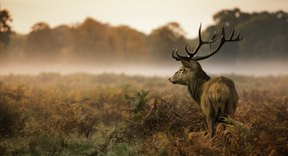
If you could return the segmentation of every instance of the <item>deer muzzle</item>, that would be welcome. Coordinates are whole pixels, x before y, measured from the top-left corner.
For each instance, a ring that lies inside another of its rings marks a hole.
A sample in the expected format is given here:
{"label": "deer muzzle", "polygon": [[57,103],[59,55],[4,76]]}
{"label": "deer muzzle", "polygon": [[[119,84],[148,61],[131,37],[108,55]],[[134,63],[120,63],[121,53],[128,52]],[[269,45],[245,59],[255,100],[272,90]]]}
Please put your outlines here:
{"label": "deer muzzle", "polygon": [[174,84],[176,83],[175,80],[174,82],[172,78],[168,78],[168,81]]}

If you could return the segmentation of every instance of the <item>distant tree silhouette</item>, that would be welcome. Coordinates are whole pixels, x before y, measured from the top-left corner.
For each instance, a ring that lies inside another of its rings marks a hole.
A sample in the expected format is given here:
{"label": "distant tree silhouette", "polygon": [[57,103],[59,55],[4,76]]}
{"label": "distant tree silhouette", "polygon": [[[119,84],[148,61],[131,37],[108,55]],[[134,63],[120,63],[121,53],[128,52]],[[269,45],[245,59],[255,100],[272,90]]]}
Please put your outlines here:
{"label": "distant tree silhouette", "polygon": [[[52,28],[46,22],[39,22],[32,26],[31,32],[27,35],[13,35],[11,44],[6,49],[11,52],[11,56],[16,53],[23,58],[31,59],[40,61],[47,60],[48,62],[55,61],[62,61],[73,62],[78,61],[82,63],[107,63],[107,60],[112,63],[125,62],[167,62],[171,61],[171,52],[173,48],[177,48],[184,56],[184,45],[197,45],[197,39],[189,39],[185,38],[185,32],[178,23],[174,22],[168,23],[155,29],[148,35],[127,26],[113,26],[103,23],[91,18],[87,18],[83,22],[73,25],[62,25]],[[213,16],[215,24],[209,26],[206,30],[202,29],[202,35],[204,39],[210,36],[217,30],[224,26],[227,34],[230,34],[233,28],[243,36],[244,40],[236,44],[224,45],[220,52],[211,58],[208,62],[223,61],[231,63],[245,60],[258,61],[273,60],[287,60],[288,56],[288,13],[283,11],[271,12],[246,13],[237,8],[230,10],[221,10]],[[3,47],[9,43],[11,28],[9,24],[11,18],[7,10],[1,10],[0,43]],[[201,49],[200,55],[208,51],[208,46]]]}
{"label": "distant tree silhouette", "polygon": [[59,53],[60,45],[59,40],[56,39],[59,35],[58,33],[54,33],[54,30],[50,28],[50,27],[47,23],[43,22],[39,22],[32,26],[32,31],[28,34],[27,39],[26,48],[26,52],[29,57],[29,58],[37,60],[40,58],[45,58],[45,60],[50,61],[57,59],[59,57]]}
{"label": "distant tree silhouette", "polygon": [[86,60],[95,61],[103,61],[109,59],[110,61],[114,60],[115,61],[135,60],[136,58],[140,59],[147,56],[148,52],[147,38],[144,34],[133,29],[127,26],[121,26],[113,27],[107,24],[101,23],[91,18],[87,18],[83,23],[73,28],[72,32],[73,36],[73,41],[72,45],[75,56],[79,56]]}
{"label": "distant tree silhouette", "polygon": [[11,29],[10,22],[12,22],[12,18],[11,17],[8,10],[4,9],[1,9],[0,7],[0,49],[1,49],[8,45],[8,44],[10,40],[10,36],[12,32]]}
{"label": "distant tree silhouette", "polygon": [[230,31],[232,27],[236,27],[236,32],[240,32],[245,39],[237,44],[229,45],[223,48],[223,52],[211,59],[221,60],[224,58],[225,59],[235,60],[239,59],[244,60],[260,60],[258,61],[278,59],[283,60],[287,59],[288,55],[288,13],[281,11],[271,13],[267,12],[253,13],[245,13],[236,8],[232,10],[223,10],[217,13],[213,17],[214,21],[216,22],[215,25],[209,26],[206,31],[210,36],[216,30],[224,26]]}
{"label": "distant tree silhouette", "polygon": [[183,49],[187,41],[186,40],[184,31],[180,26],[179,24],[175,22],[171,22],[152,31],[153,32],[149,35],[149,39],[151,48],[151,56],[155,57],[156,60],[160,60],[165,61],[170,60],[171,54],[173,48]]}

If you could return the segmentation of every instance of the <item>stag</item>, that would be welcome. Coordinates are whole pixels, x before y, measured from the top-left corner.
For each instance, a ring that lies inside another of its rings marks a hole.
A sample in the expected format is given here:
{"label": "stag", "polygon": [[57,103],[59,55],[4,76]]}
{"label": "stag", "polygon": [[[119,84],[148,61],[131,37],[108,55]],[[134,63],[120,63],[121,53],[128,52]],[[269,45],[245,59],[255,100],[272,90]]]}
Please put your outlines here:
{"label": "stag", "polygon": [[[200,107],[206,117],[206,122],[208,127],[209,135],[213,138],[215,134],[215,127],[216,123],[229,123],[226,119],[230,118],[231,120],[234,116],[238,101],[238,95],[235,86],[234,82],[230,79],[225,77],[218,77],[212,78],[205,73],[198,61],[206,59],[217,53],[226,42],[232,42],[241,41],[243,38],[235,34],[233,28],[232,34],[226,39],[224,25],[221,30],[222,31],[215,32],[209,40],[203,41],[201,35],[201,24],[198,32],[198,44],[195,49],[189,50],[185,44],[185,50],[188,55],[186,56],[179,55],[177,49],[173,49],[172,53],[172,57],[177,61],[181,61],[183,66],[168,80],[172,83],[187,86],[191,97]],[[199,50],[203,45],[209,45],[209,53],[205,55],[200,56],[196,56]],[[212,48],[215,47],[215,43],[217,48]]]}

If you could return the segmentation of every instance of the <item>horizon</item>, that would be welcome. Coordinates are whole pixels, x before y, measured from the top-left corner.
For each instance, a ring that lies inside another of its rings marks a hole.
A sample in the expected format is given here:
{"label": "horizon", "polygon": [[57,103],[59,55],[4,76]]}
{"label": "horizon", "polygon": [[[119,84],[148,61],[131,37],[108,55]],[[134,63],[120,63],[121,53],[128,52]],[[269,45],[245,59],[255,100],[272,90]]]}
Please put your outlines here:
{"label": "horizon", "polygon": [[[73,25],[82,22],[88,17],[90,17],[102,23],[106,23],[112,26],[126,25],[143,33],[148,34],[153,30],[169,22],[176,22],[180,24],[185,31],[187,37],[193,37],[197,36],[197,30],[200,22],[205,28],[215,22],[213,20],[213,15],[219,11],[225,9],[231,9],[238,8],[244,12],[261,12],[266,11],[273,12],[281,10],[288,11],[288,1],[280,0],[276,3],[271,0],[257,0],[250,2],[247,0],[238,1],[234,0],[224,0],[216,2],[211,0],[203,0],[200,2],[192,2],[187,0],[183,0],[175,2],[169,1],[165,1],[165,5],[160,1],[155,2],[151,1],[139,2],[135,2],[131,0],[125,0],[120,3],[111,1],[98,0],[96,1],[88,0],[84,3],[78,0],[73,0],[68,3],[63,1],[60,2],[55,0],[47,1],[26,0],[25,2],[18,0],[0,0],[1,8],[9,10],[13,20],[12,25],[12,29],[16,32],[22,34],[28,34],[30,31],[32,26],[38,22],[47,22],[52,28],[61,25]],[[53,12],[50,12],[51,8],[53,8]],[[124,7],[120,7],[121,4]]]}
{"label": "horizon", "polygon": [[[26,63],[22,63],[18,64],[14,63],[0,65],[5,68],[0,68],[0,75],[38,75],[42,73],[57,73],[61,75],[68,75],[78,73],[86,73],[99,75],[104,73],[121,74],[132,76],[136,76],[161,77],[166,77],[170,76],[181,67],[181,63],[176,61],[169,64],[163,64],[139,63],[141,64],[129,63],[111,64],[107,65],[103,64],[70,64],[56,63],[48,64]],[[212,63],[206,60],[200,63],[202,67],[208,74],[215,75],[231,75],[254,76],[258,77],[269,76],[280,76],[287,75],[288,71],[286,62],[273,61],[267,62],[247,62],[246,61],[244,65],[243,62],[239,62],[229,65],[221,63]]]}

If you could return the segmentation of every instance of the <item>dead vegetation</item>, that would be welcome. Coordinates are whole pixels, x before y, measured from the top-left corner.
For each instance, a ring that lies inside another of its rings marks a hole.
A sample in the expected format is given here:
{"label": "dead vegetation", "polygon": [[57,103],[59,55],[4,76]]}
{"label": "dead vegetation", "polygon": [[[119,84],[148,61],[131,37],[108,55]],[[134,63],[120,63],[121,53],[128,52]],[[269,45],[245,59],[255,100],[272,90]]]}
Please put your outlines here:
{"label": "dead vegetation", "polygon": [[184,87],[176,87],[168,83],[167,79],[158,77],[148,78],[137,76],[131,76],[107,74],[98,75],[80,74],[62,76],[54,73],[44,73],[37,76],[12,75],[0,77],[0,155],[285,155],[288,151],[287,139],[288,135],[288,88],[288,76],[270,77],[249,77],[229,75],[235,81],[240,97],[239,105],[236,111],[236,119],[245,124],[245,128],[226,126],[226,130],[220,123],[217,127],[216,137],[211,141],[207,134],[205,119],[199,107],[192,101]]}

